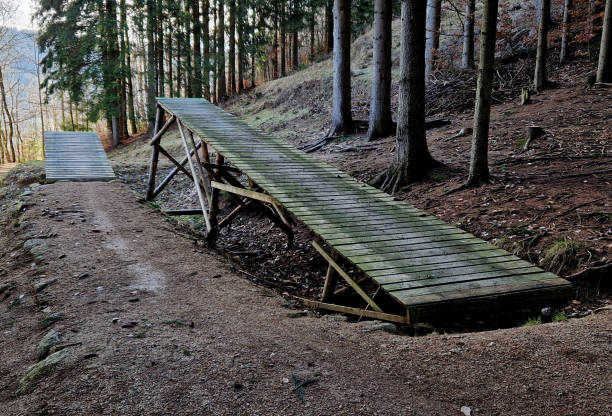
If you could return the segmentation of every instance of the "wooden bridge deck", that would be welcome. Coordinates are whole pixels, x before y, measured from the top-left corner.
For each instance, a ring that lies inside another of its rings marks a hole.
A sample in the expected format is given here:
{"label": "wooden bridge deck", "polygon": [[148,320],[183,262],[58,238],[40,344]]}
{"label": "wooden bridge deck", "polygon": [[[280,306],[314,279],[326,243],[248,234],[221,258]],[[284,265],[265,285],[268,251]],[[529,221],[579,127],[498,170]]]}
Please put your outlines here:
{"label": "wooden bridge deck", "polygon": [[457,312],[461,308],[482,308],[486,310],[499,305],[501,299],[506,307],[523,307],[534,303],[545,305],[566,299],[574,292],[569,282],[543,270],[462,230],[354,179],[330,165],[317,160],[287,144],[252,127],[203,99],[181,99],[159,98],[161,107],[176,117],[188,129],[202,138],[347,260],[354,265],[408,309],[412,321],[427,319],[431,313]]}
{"label": "wooden bridge deck", "polygon": [[105,181],[114,179],[115,175],[97,134],[93,132],[45,132],[45,165],[47,182],[63,180],[72,181]]}

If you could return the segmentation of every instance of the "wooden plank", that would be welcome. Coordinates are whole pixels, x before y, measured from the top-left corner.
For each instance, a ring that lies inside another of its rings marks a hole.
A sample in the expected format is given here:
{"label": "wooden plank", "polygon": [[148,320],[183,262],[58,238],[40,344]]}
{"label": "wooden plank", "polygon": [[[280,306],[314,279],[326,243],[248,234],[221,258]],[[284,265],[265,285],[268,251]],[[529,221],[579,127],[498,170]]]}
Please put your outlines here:
{"label": "wooden plank", "polygon": [[239,195],[264,202],[279,205],[279,202],[273,197],[269,195],[249,190],[226,184],[214,181],[210,182],[212,187],[217,189],[222,190]]}
{"label": "wooden plank", "polygon": [[310,300],[302,298],[299,298],[305,306],[320,309],[325,309],[333,311],[376,319],[392,322],[406,324],[411,324],[408,315],[404,316],[386,313],[339,305]]}
{"label": "wooden plank", "polygon": [[432,286],[443,285],[450,283],[498,278],[514,276],[521,276],[541,273],[544,271],[539,268],[534,266],[520,268],[497,270],[485,272],[450,276],[435,278],[416,279],[412,280],[395,283],[388,283],[382,285],[385,290],[389,292]]}
{"label": "wooden plank", "polygon": [[315,249],[320,253],[345,281],[376,311],[381,312],[383,311],[366,292],[344,271],[333,259],[320,245],[313,241],[312,244]]}
{"label": "wooden plank", "polygon": [[532,265],[522,260],[516,260],[511,257],[503,257],[498,257],[482,259],[478,263],[467,261],[451,264],[440,264],[417,266],[398,271],[392,270],[379,270],[370,272],[367,274],[381,284],[396,283],[424,279],[435,279],[445,277],[494,271],[532,267]]}

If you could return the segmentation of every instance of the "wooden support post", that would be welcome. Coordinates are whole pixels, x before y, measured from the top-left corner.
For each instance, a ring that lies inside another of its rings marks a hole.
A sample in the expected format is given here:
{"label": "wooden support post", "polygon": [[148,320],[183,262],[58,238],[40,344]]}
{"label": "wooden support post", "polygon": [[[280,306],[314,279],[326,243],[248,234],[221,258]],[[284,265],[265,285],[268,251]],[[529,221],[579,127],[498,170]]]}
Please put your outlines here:
{"label": "wooden support post", "polygon": [[237,216],[243,208],[250,204],[250,201],[247,201],[247,202],[241,205],[239,205],[235,208],[224,218],[219,222],[219,229],[221,229],[226,226],[228,226],[231,222],[231,220]]}
{"label": "wooden support post", "polygon": [[[155,145],[153,148],[150,166],[149,171],[149,176],[147,190],[146,201],[153,201],[154,197],[155,183],[155,179],[157,172],[157,168],[159,156],[159,150]],[[158,105],[156,109],[156,118],[154,126],[153,136],[156,136],[158,131],[160,131],[163,121],[165,113],[162,107]]]}
{"label": "wooden support post", "polygon": [[[174,177],[181,170],[177,165],[168,175],[155,189],[153,195],[154,199],[165,187]],[[184,166],[188,160],[186,156],[179,162],[180,166]],[[190,156],[194,154],[194,152],[198,150],[202,143],[198,143],[195,150],[190,150]]]}
{"label": "wooden support post", "polygon": [[[218,225],[217,218],[219,211],[219,189],[212,186],[212,180],[211,182],[212,192],[210,208],[210,213],[211,223]],[[216,158],[216,164],[221,166],[224,162],[224,157],[217,151]],[[212,170],[218,175],[219,171],[217,168]]]}
{"label": "wooden support post", "polygon": [[403,324],[411,324],[409,315],[404,316],[373,311],[358,308],[350,307],[328,303],[314,301],[301,298],[297,298],[302,301],[305,306],[310,307],[330,310],[333,311],[366,317],[376,319]]}
{"label": "wooden support post", "polygon": [[[324,285],[321,296],[321,302],[328,302],[332,300],[334,294],[334,290],[337,284],[337,273],[330,263],[328,267],[325,279]],[[337,254],[332,252],[332,257],[335,261],[339,260]]]}
{"label": "wooden support post", "polygon": [[249,190],[242,187],[238,187],[233,185],[212,181],[211,184],[214,189],[222,190],[238,195],[247,197],[253,199],[272,204],[279,204],[279,202],[273,197],[269,195]]}
{"label": "wooden support post", "polygon": [[366,292],[344,271],[336,262],[315,240],[311,243],[314,247],[328,262],[345,281],[352,286],[355,291],[377,312],[383,312],[382,310]]}
{"label": "wooden support post", "polygon": [[153,145],[158,144],[161,139],[161,138],[166,131],[172,126],[176,120],[176,116],[172,115],[170,119],[155,133],[153,137],[148,144]]}
{"label": "wooden support post", "polygon": [[[179,129],[180,134],[183,142],[189,165],[193,176],[196,189],[202,210],[203,216],[209,233],[211,230],[211,226],[207,210],[205,198],[201,188],[201,180],[197,173],[195,165],[191,158],[191,154],[187,140],[180,121],[181,120],[177,121]],[[197,157],[197,150],[195,154]],[[195,143],[194,148],[195,150]]]}

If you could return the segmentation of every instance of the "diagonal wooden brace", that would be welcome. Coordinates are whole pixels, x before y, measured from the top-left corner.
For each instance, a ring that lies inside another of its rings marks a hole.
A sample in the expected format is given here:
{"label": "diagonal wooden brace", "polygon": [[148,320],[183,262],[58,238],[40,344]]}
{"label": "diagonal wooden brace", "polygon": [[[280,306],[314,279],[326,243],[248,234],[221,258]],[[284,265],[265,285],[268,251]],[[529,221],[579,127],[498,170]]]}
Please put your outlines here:
{"label": "diagonal wooden brace", "polygon": [[339,275],[350,285],[351,285],[356,292],[377,312],[384,312],[365,291],[350,277],[322,247],[315,241],[313,241],[312,244],[315,249],[327,260],[330,266],[334,268]]}

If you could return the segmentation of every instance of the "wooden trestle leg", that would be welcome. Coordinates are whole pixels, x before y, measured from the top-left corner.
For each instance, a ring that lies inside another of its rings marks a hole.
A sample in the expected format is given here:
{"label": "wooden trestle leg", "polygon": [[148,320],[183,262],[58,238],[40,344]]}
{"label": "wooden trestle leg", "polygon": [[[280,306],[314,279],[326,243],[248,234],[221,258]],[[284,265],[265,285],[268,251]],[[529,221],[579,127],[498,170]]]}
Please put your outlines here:
{"label": "wooden trestle leg", "polygon": [[[157,146],[153,146],[151,161],[149,171],[149,176],[147,190],[146,201],[153,201],[154,197],[155,185],[155,179],[157,172],[157,168],[159,157],[159,149]],[[154,127],[153,134],[154,138],[160,130],[163,122],[165,113],[162,107],[158,105],[156,109],[156,117]]]}

